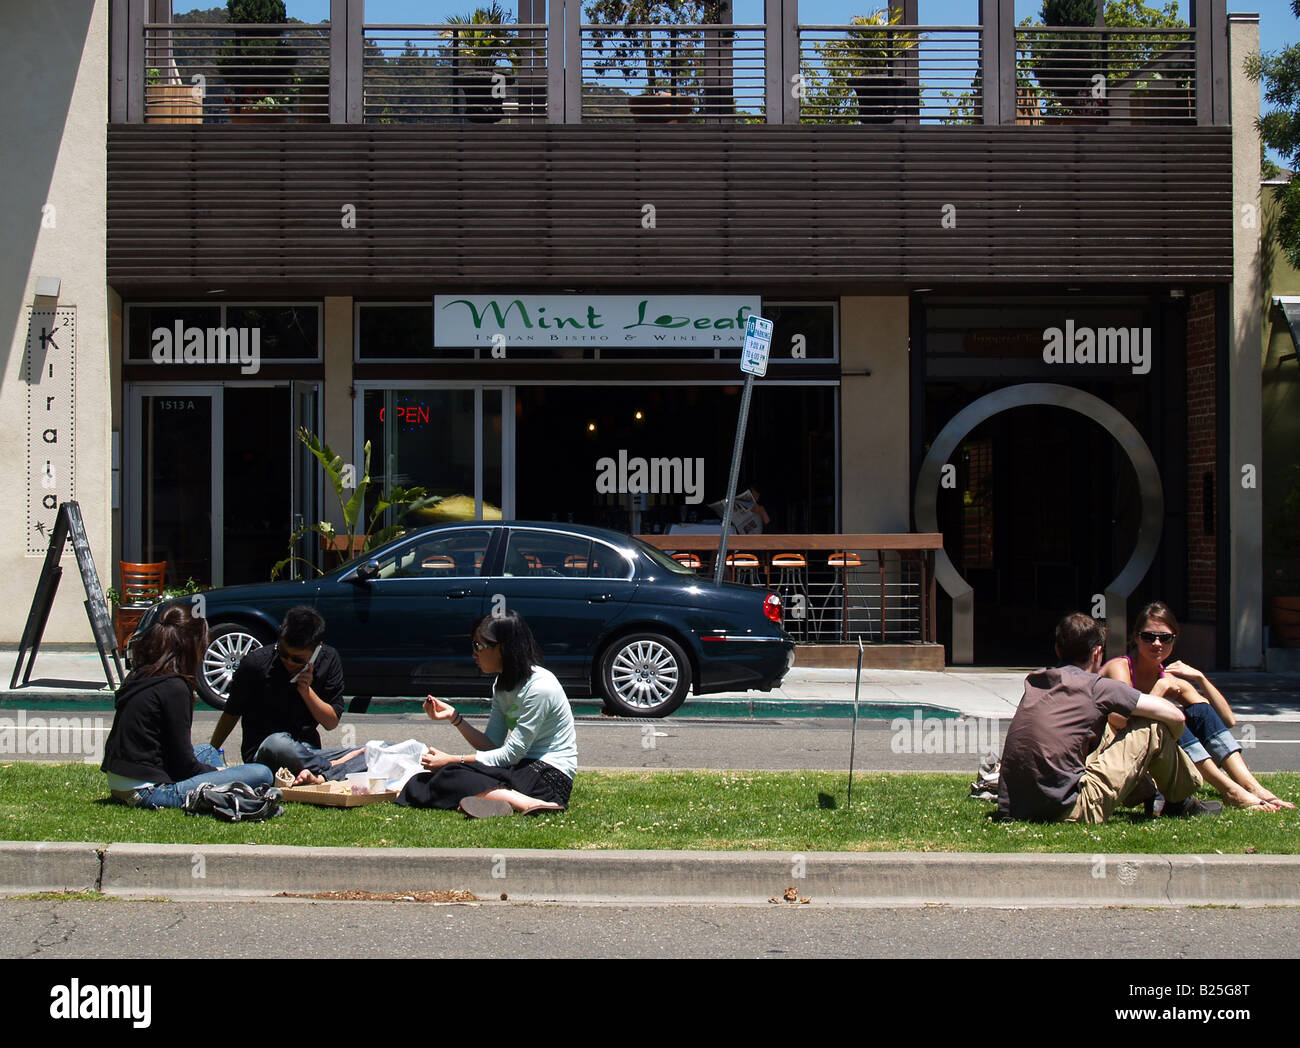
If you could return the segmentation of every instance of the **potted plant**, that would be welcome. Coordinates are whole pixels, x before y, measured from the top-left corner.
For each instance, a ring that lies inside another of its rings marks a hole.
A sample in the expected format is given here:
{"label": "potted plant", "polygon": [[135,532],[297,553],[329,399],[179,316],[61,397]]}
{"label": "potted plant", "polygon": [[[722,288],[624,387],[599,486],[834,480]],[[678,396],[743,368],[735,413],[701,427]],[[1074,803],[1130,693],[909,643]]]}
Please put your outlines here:
{"label": "potted plant", "polygon": [[287,20],[284,0],[227,0],[228,23],[239,25],[267,27],[236,29],[233,41],[217,51],[216,65],[228,91],[226,102],[231,109],[231,123],[250,123],[283,122],[285,108],[290,97],[297,52],[282,36]]}
{"label": "potted plant", "polygon": [[480,7],[471,14],[450,17],[447,24],[453,27],[446,32],[452,41],[452,79],[464,98],[466,118],[472,122],[487,123],[498,122],[503,116],[504,84],[514,80],[514,69],[519,55],[516,35],[503,28],[514,19],[496,0],[488,7]]}
{"label": "potted plant", "polygon": [[836,56],[847,76],[847,83],[857,97],[859,121],[863,123],[892,123],[896,118],[917,117],[919,109],[918,87],[914,82],[910,86],[903,62],[917,46],[916,32],[893,28],[903,20],[903,10],[880,9],[869,15],[853,15],[843,50]]}
{"label": "potted plant", "polygon": [[[589,0],[584,12],[594,25],[593,42],[600,57],[595,61],[595,72],[604,73],[617,69],[626,80],[645,79],[644,92],[628,97],[628,107],[637,121],[678,122],[689,116],[695,107],[694,91],[700,88],[699,66],[702,55],[695,31],[675,28],[719,23],[721,5],[715,0]],[[670,27],[657,35],[653,27]]]}

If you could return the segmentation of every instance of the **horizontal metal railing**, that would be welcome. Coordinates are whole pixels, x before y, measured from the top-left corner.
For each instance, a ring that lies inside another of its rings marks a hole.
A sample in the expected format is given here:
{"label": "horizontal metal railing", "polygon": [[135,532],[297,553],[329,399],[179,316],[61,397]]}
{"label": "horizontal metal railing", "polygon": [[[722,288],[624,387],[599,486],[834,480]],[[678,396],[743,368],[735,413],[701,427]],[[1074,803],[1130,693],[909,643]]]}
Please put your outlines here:
{"label": "horizontal metal railing", "polygon": [[973,124],[983,122],[980,86],[981,26],[925,26],[900,24],[883,26],[845,25],[799,25],[799,107],[801,123],[932,123]]}
{"label": "horizontal metal railing", "polygon": [[[127,83],[126,119],[153,123],[438,122],[641,121],[711,123],[982,124],[987,120],[1031,126],[1083,122],[1117,125],[1173,125],[1224,120],[1223,99],[1207,63],[1218,61],[1208,23],[1202,27],[1144,28],[1007,26],[1015,47],[998,49],[995,23],[961,26],[800,24],[789,27],[729,24],[568,24],[545,24],[256,24],[135,23],[130,48],[115,48],[115,83]],[[333,47],[361,57],[351,66]]]}
{"label": "horizontal metal railing", "polygon": [[518,123],[547,120],[547,26],[542,24],[370,25],[364,26],[362,88],[365,123],[398,123],[454,121]]}
{"label": "horizontal metal railing", "polygon": [[1192,124],[1197,122],[1195,28],[1134,29],[1018,26],[1015,31],[1017,82],[1017,123],[1030,125],[1082,121],[1115,124]]}
{"label": "horizontal metal railing", "polygon": [[760,122],[765,120],[765,30],[763,25],[603,25],[581,25],[581,117],[583,121],[635,120],[645,122]]}
{"label": "horizontal metal railing", "polygon": [[[931,643],[936,638],[934,552],[943,547],[941,534],[862,535],[799,535],[730,535],[724,579],[775,591],[782,599],[784,628],[800,643]],[[693,555],[695,560],[685,563],[703,577],[713,579],[719,538],[695,534],[644,534],[637,537],[672,555]]]}
{"label": "horizontal metal railing", "polygon": [[145,95],[144,122],[188,123],[257,122],[316,122],[329,120],[330,34],[329,26],[145,23],[144,30]]}

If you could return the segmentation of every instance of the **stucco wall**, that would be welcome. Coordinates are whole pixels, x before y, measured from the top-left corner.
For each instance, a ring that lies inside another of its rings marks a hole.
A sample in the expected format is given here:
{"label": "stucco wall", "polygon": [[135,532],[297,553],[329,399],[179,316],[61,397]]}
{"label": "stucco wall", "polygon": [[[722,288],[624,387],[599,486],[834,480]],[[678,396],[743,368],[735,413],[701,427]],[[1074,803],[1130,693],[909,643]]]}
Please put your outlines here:
{"label": "stucco wall", "polygon": [[[9,505],[0,522],[0,576],[7,580],[0,615],[0,644],[20,640],[43,557],[27,555],[27,388],[23,376],[28,306],[33,305],[37,276],[53,276],[62,280],[57,306],[76,308],[75,487],[99,574],[106,588],[112,581],[110,432],[109,319],[105,277],[106,141],[108,60],[108,0],[48,0],[42,3],[0,4],[0,153],[5,189],[4,207],[0,209],[0,345],[8,346],[0,389],[0,475]],[[93,639],[83,606],[84,595],[70,555],[45,635],[45,643],[89,643]]]}

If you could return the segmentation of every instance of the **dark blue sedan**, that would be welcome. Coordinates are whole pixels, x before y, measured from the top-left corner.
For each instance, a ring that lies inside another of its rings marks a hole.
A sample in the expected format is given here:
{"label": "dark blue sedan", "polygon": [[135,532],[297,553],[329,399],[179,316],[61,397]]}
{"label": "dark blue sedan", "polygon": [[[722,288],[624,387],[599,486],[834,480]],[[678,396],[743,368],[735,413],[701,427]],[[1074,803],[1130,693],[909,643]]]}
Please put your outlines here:
{"label": "dark blue sedan", "polygon": [[227,587],[202,594],[210,636],[199,687],[205,702],[222,709],[233,670],[251,649],[273,641],[285,611],[298,603],[314,606],[328,622],[326,640],[341,653],[349,695],[420,696],[430,692],[451,697],[489,695],[491,680],[480,675],[470,653],[470,628],[480,616],[511,609],[525,617],[541,646],[546,664],[571,695],[601,695],[613,711],[629,717],[664,717],[679,707],[689,693],[776,688],[794,662],[794,642],[782,628],[780,598],[762,589],[705,580],[656,549],[630,536],[586,526],[520,522],[469,522],[415,530],[317,579]]}

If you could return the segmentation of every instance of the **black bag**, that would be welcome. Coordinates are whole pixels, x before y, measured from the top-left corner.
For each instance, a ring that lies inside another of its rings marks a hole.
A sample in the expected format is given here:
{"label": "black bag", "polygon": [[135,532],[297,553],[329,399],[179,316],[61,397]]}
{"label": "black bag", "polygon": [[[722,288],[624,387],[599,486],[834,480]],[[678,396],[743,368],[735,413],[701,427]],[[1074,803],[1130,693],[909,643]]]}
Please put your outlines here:
{"label": "black bag", "polygon": [[241,782],[233,782],[222,785],[204,783],[188,792],[181,808],[190,815],[212,814],[222,821],[232,822],[249,821],[262,821],[284,813],[284,809],[280,804],[282,793],[277,787],[253,787]]}

